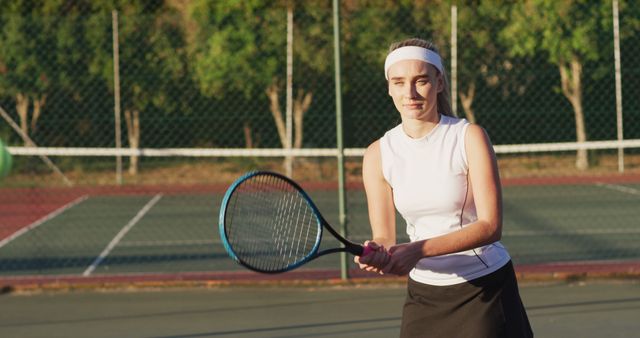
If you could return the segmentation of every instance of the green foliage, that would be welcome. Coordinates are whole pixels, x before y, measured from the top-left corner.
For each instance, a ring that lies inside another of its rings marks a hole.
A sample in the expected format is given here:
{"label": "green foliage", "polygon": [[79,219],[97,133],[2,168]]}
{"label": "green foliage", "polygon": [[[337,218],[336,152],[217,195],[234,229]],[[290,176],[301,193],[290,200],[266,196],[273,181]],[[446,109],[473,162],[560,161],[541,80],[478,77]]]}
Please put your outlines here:
{"label": "green foliage", "polygon": [[220,97],[230,91],[241,91],[248,97],[262,91],[273,81],[273,77],[284,73],[284,60],[286,60],[286,9],[270,6],[271,1],[264,0],[242,1],[211,1],[201,0],[192,2],[188,14],[196,29],[189,49],[193,64],[193,75],[203,94],[209,96]]}
{"label": "green foliage", "polygon": [[306,1],[301,3],[295,8],[294,21],[293,44],[294,54],[294,65],[303,69],[298,70],[303,73],[310,72],[314,72],[317,74],[330,73],[333,69],[333,30],[328,28],[333,28],[333,20],[331,7],[327,1]]}
{"label": "green foliage", "polygon": [[[264,89],[276,83],[284,100],[287,3],[294,4],[294,97],[300,88],[313,93],[313,103],[305,117],[305,146],[334,146],[333,21],[330,0],[291,1],[241,0],[212,1],[102,0],[0,0],[0,104],[12,114],[18,92],[32,97],[48,94],[36,135],[44,146],[113,146],[113,75],[112,10],[118,10],[122,108],[140,110],[145,145],[161,147],[241,147],[245,145],[243,122],[253,130],[254,146],[269,147],[279,145]],[[490,130],[496,143],[549,141],[543,133],[521,133],[533,116],[554,121],[554,130],[552,140],[572,140],[573,121],[557,111],[569,112],[572,108],[561,95],[557,62],[577,56],[584,65],[584,75],[600,81],[584,81],[586,120],[611,113],[613,69],[611,1],[566,0],[482,1],[466,0],[340,1],[343,103],[348,146],[363,147],[399,120],[388,97],[382,67],[389,43],[410,37],[420,37],[435,41],[448,66],[450,59],[450,3],[458,5],[458,89],[462,91],[476,84],[477,92],[473,105],[480,122]],[[620,0],[623,85],[633,89],[638,68],[635,46],[639,45],[640,7],[631,1]],[[638,112],[636,100],[625,99],[625,117]],[[11,136],[11,144],[21,143],[13,131],[3,123],[0,133]],[[506,116],[515,128],[502,128],[502,119]],[[616,128],[599,126],[603,136]],[[629,117],[625,129],[636,120]],[[171,138],[156,136],[171,132]],[[628,98],[634,89],[624,90]]]}
{"label": "green foliage", "polygon": [[[461,0],[457,2],[457,33],[458,81],[460,89],[464,91],[470,86],[476,86],[483,82],[491,86],[502,85],[507,91],[516,75],[521,79],[523,69],[509,59],[505,51],[507,47],[497,38],[509,22],[510,1],[483,1]],[[426,12],[434,27],[438,27],[441,33],[437,35],[436,43],[441,46],[448,46],[451,33],[451,6],[450,1],[441,1],[431,4],[431,10]],[[447,58],[451,58],[447,48],[441,48],[441,54]]]}
{"label": "green foliage", "polygon": [[519,2],[511,6],[511,17],[508,27],[501,33],[501,37],[510,48],[511,54],[515,56],[533,55],[543,50],[548,56],[550,61],[554,63],[564,62],[574,57],[583,60],[595,60],[604,53],[611,53],[600,44],[598,40],[593,38],[595,33],[602,29],[611,30],[611,2],[607,0],[594,1],[584,0],[557,1],[551,0],[528,0],[523,2]]}
{"label": "green foliage", "polygon": [[[346,58],[346,61],[353,60],[360,62],[369,63],[379,68],[383,66],[385,57],[387,53],[387,47],[394,41],[406,38],[406,34],[402,31],[402,27],[393,19],[400,15],[401,8],[396,2],[382,1],[364,1],[355,5],[348,7],[341,11],[343,40],[342,42],[344,53],[351,56],[353,58]],[[383,71],[379,73],[383,77]]]}
{"label": "green foliage", "polygon": [[108,5],[114,2],[105,0],[92,2],[91,14],[87,22],[85,33],[91,47],[89,70],[91,74],[108,81],[109,87],[113,89],[113,59],[112,34],[112,8],[118,9],[120,73],[127,81],[121,81],[122,101],[125,109],[145,110],[150,107],[162,107],[169,111],[176,109],[174,100],[169,97],[176,89],[176,82],[187,78],[184,38],[179,13],[157,1],[118,1],[113,8]]}
{"label": "green foliage", "polygon": [[[3,2],[0,11],[0,46],[0,94],[12,96],[19,94],[43,94],[49,86],[54,75],[55,69],[47,60],[48,55],[32,52],[41,47],[51,47],[55,45],[53,37],[46,35],[52,28],[53,23],[51,19],[44,18],[42,9],[33,10],[28,2],[19,2]],[[56,53],[55,49],[49,49],[49,53]]]}
{"label": "green foliage", "polygon": [[[215,97],[221,97],[230,92],[238,91],[249,97],[253,95],[262,95],[266,87],[275,82],[281,83],[285,74],[286,60],[286,31],[287,7],[283,4],[275,4],[271,1],[237,1],[215,2],[202,0],[193,2],[189,9],[189,17],[195,26],[189,49],[193,64],[194,77],[204,95]],[[315,1],[295,2],[294,13],[294,73],[305,74],[305,83],[297,83],[296,86],[310,90],[319,84],[311,83],[318,76],[330,77],[333,64],[333,23],[331,4],[325,1]],[[370,16],[345,19],[342,26],[345,38],[342,42],[344,53],[348,53],[354,46],[363,56],[375,55],[374,60],[379,60],[385,54],[379,49],[357,48],[366,45],[371,41],[389,40],[389,32],[398,31],[391,29],[392,24],[382,16]],[[350,12],[361,7],[357,6],[343,9],[343,16],[348,17]],[[386,2],[378,1],[381,5]]]}

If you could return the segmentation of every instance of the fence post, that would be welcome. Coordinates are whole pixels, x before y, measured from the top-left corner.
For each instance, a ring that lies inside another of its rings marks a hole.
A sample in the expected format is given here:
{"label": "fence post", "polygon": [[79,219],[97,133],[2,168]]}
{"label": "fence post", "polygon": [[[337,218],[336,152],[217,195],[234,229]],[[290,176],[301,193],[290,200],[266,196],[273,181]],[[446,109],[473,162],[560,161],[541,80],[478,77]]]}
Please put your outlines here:
{"label": "fence post", "polygon": [[[615,67],[615,81],[616,103],[617,134],[618,141],[624,140],[623,127],[622,101],[621,84],[621,65],[619,33],[619,17],[618,0],[613,0],[612,3],[613,9],[612,13],[613,17],[614,51]],[[620,146],[618,149],[618,170],[620,173],[624,172],[624,147]]]}
{"label": "fence post", "polygon": [[[340,229],[340,234],[346,238],[347,236],[347,222],[346,199],[345,188],[344,165],[344,152],[343,137],[342,114],[341,77],[340,52],[340,39],[339,16],[339,4],[338,0],[333,0],[333,14],[334,52],[336,109],[336,136],[338,155],[337,153],[338,176],[339,217]],[[349,278],[348,273],[348,269],[349,263],[347,254],[343,252],[340,257],[341,265],[341,277],[344,281]]]}
{"label": "fence post", "polygon": [[116,181],[118,185],[122,185],[122,157],[119,152],[121,148],[121,123],[120,90],[119,67],[119,48],[118,13],[115,9],[112,12],[112,27],[113,49],[113,60],[114,82],[114,104],[115,126],[115,146],[118,153],[116,156]]}

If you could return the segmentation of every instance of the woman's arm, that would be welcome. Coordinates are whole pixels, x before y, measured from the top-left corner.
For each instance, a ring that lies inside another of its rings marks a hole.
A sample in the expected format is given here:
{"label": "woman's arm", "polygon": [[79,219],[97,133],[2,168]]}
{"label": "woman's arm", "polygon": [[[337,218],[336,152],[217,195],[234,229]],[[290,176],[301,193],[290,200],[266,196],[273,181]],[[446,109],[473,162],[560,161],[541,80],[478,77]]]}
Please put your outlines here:
{"label": "woman's arm", "polygon": [[373,253],[363,257],[356,257],[355,261],[360,264],[361,268],[372,271],[376,271],[387,263],[389,258],[384,248],[389,248],[396,244],[396,229],[395,208],[393,202],[393,197],[391,188],[383,176],[379,141],[376,141],[367,148],[364,155],[362,172],[364,185],[367,198],[369,219],[372,231],[372,243],[368,242],[364,243],[375,249]]}
{"label": "woman's arm", "polygon": [[369,219],[372,231],[372,238],[375,243],[388,247],[395,245],[396,239],[395,208],[393,202],[392,190],[383,176],[379,140],[368,147],[364,155],[363,164],[363,180],[367,199]]}
{"label": "woman's arm", "polygon": [[469,183],[472,189],[478,217],[477,221],[460,230],[444,235],[425,240],[400,245],[390,248],[391,259],[388,265],[384,268],[384,272],[402,275],[408,273],[421,258],[441,255],[468,250],[493,243],[501,238],[502,228],[502,204],[501,189],[496,158],[489,138],[483,129],[476,125],[470,125],[465,136],[465,147],[469,168]]}

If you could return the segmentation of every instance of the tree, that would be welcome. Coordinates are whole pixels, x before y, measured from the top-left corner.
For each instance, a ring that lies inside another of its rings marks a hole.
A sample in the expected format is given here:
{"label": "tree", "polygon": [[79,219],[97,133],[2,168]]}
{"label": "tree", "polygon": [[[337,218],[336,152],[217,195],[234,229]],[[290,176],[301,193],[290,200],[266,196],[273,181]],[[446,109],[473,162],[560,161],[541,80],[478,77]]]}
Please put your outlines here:
{"label": "tree", "polygon": [[[184,36],[180,14],[176,10],[160,1],[148,0],[126,1],[104,1],[92,1],[92,14],[87,25],[86,33],[92,45],[93,53],[89,67],[90,73],[101,77],[110,84],[108,88],[113,88],[112,10],[119,10],[119,42],[122,104],[126,123],[128,144],[132,150],[140,147],[142,128],[140,115],[155,108],[160,108],[165,111],[172,111],[177,103],[170,99],[171,94],[176,88],[178,83],[186,78],[186,61],[184,51]],[[129,173],[135,175],[138,171],[138,156],[133,155],[130,159]]]}
{"label": "tree", "polygon": [[[501,34],[502,39],[510,46],[510,54],[517,56],[530,56],[540,52],[547,53],[549,61],[557,66],[560,73],[561,83],[561,91],[570,103],[574,112],[576,135],[577,142],[587,142],[583,101],[583,70],[585,62],[604,58],[603,55],[613,53],[608,45],[601,45],[596,35],[599,30],[610,31],[611,23],[611,5],[610,1],[603,0],[595,2],[586,0],[555,1],[551,0],[528,0],[512,5],[511,20],[509,24]],[[581,170],[585,170],[589,168],[588,154],[586,149],[577,150],[576,167]]]}
{"label": "tree", "polygon": [[[295,135],[293,145],[295,149],[303,146],[303,126],[304,115],[313,102],[313,76],[327,69],[330,64],[331,31],[324,29],[331,20],[330,11],[324,10],[328,5],[320,1],[308,1],[293,7],[294,2],[276,2],[264,0],[214,2],[202,0],[192,2],[189,8],[190,25],[196,27],[191,33],[189,50],[193,66],[194,77],[203,95],[220,98],[231,93],[241,93],[247,98],[266,95],[281,145],[285,148],[288,144],[281,102],[284,84],[286,52],[286,25],[287,11],[294,11],[294,72],[304,73],[309,82],[304,84],[298,82],[293,100],[293,118]],[[245,131],[245,145],[251,146],[251,133],[248,129],[249,121],[244,121]],[[305,16],[304,23],[298,23],[297,15]]]}
{"label": "tree", "polygon": [[[59,51],[56,41],[56,31],[60,23],[53,15],[60,7],[60,1],[53,1],[46,4],[38,2],[18,1],[0,3],[0,46],[0,95],[6,95],[12,97],[15,101],[21,130],[25,135],[30,136],[36,131],[38,123],[45,105],[52,81],[55,81],[56,71],[54,61]],[[26,140],[24,145],[29,146]]]}
{"label": "tree", "polygon": [[[483,85],[491,87],[502,87],[503,93],[508,94],[513,88],[512,74],[516,72],[517,65],[506,55],[506,48],[497,37],[508,23],[509,4],[504,1],[484,2],[459,0],[457,4],[457,70],[458,98],[452,97],[452,101],[459,98],[466,118],[473,123],[477,122],[476,112],[473,106],[479,87]],[[444,46],[449,42],[444,39],[451,37],[451,1],[439,1],[430,4],[431,10],[425,12],[433,23],[434,28],[438,27],[446,32],[448,36],[440,36],[437,42]],[[448,50],[441,53],[448,54]]]}

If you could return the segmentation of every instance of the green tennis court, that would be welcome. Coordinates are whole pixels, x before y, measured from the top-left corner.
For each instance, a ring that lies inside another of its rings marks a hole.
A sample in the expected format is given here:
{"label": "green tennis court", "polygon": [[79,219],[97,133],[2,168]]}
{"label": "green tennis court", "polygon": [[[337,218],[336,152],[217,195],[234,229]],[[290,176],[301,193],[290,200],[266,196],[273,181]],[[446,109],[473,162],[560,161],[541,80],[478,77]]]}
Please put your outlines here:
{"label": "green tennis court", "polygon": [[[513,259],[531,321],[537,337],[639,337],[640,252],[640,75],[640,8],[631,1],[211,1],[115,1],[0,1],[0,142],[6,149],[0,159],[0,337],[397,337],[404,292],[402,279],[362,272],[352,262],[346,279],[340,255],[326,255],[291,272],[275,275],[257,274],[237,265],[225,252],[218,233],[218,211],[227,185],[248,170],[271,170],[300,181],[331,225],[339,227],[339,186],[346,185],[347,237],[358,243],[370,238],[366,199],[362,187],[362,161],[367,147],[403,120],[390,94],[385,54],[391,43],[413,37],[433,41],[440,56],[438,113],[450,112],[484,128],[492,141],[503,181],[504,222],[502,241]],[[407,241],[403,219],[397,217],[397,240]],[[322,249],[339,244],[327,234]]]}
{"label": "green tennis court", "polygon": [[[80,192],[53,206],[49,212],[42,212],[38,221],[26,224],[5,237],[0,244],[0,273],[3,277],[110,276],[116,275],[125,276],[150,274],[211,273],[244,270],[228,258],[220,242],[217,226],[218,211],[223,191],[184,193],[155,191],[151,193],[128,194]],[[588,272],[590,262],[605,262],[636,261],[640,259],[640,229],[638,225],[640,210],[637,206],[640,199],[640,184],[593,183],[572,185],[543,185],[505,186],[504,191],[504,220],[503,243],[508,247],[517,267],[555,263],[581,263]],[[369,233],[364,192],[360,190],[348,190],[349,238],[360,242],[368,239]],[[308,191],[328,221],[337,226],[337,193],[331,189],[312,189]],[[303,270],[339,270],[339,255],[330,255],[305,266]],[[398,219],[398,235],[401,240],[406,240],[403,221]],[[336,245],[328,234],[324,245]],[[36,210],[42,206],[22,206],[26,210]],[[44,189],[30,194],[52,194]]]}
{"label": "green tennis court", "polygon": [[[123,291],[43,293],[28,295],[0,295],[0,301],[8,310],[0,318],[0,336],[7,337],[219,337],[316,337],[385,338],[398,336],[402,304],[404,299],[404,284],[362,286],[314,287],[175,289]],[[609,337],[635,337],[640,329],[637,314],[640,309],[640,284],[636,281],[595,281],[586,283],[539,285],[521,284],[521,294],[536,336],[551,338],[578,337],[584,338]]]}

